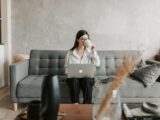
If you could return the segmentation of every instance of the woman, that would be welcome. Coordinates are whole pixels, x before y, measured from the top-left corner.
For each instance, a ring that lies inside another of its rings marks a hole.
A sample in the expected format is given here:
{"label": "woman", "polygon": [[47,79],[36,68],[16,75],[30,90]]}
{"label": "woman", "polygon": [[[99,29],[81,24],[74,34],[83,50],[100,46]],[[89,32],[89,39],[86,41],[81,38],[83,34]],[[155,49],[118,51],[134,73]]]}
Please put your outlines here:
{"label": "woman", "polygon": [[[84,45],[85,40],[89,40],[89,35],[87,31],[83,30],[79,30],[76,35],[74,46],[68,51],[66,58],[65,65],[66,69],[67,70],[68,63],[69,64],[88,64],[90,63],[96,65],[94,66],[99,66],[100,64],[99,56],[98,55],[96,51],[96,46],[94,45],[90,48],[91,50],[90,51],[87,47],[86,49],[85,43]],[[83,95],[83,102],[84,104],[88,104],[92,102],[92,88],[94,84],[94,78],[67,78],[67,83],[70,89],[71,102],[74,103],[79,103],[79,97],[80,89],[82,89]],[[66,70],[66,73],[68,72]]]}

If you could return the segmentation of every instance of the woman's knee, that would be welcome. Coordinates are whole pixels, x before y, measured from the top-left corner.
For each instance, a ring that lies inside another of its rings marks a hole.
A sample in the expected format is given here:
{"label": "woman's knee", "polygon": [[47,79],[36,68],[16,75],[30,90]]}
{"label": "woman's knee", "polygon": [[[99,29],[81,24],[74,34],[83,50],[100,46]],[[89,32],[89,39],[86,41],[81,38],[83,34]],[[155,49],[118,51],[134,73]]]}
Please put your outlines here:
{"label": "woman's knee", "polygon": [[83,78],[83,82],[86,84],[89,84],[93,86],[95,82],[94,78]]}

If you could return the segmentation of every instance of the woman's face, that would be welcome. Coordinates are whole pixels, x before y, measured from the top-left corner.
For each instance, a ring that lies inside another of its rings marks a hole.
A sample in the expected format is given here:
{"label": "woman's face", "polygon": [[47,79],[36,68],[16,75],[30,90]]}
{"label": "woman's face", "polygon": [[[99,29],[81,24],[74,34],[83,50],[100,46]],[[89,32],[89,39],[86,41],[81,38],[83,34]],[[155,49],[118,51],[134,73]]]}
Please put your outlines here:
{"label": "woman's face", "polygon": [[84,45],[84,41],[88,39],[88,35],[86,34],[82,36],[78,39],[79,45]]}

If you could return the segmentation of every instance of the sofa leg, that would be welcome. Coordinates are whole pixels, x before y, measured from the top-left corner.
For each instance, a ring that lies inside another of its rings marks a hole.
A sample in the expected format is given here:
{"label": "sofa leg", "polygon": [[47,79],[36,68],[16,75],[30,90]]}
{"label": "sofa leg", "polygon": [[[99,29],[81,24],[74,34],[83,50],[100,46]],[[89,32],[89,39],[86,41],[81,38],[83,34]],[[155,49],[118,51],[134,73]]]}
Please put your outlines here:
{"label": "sofa leg", "polygon": [[13,109],[16,113],[18,107],[18,103],[13,103]]}

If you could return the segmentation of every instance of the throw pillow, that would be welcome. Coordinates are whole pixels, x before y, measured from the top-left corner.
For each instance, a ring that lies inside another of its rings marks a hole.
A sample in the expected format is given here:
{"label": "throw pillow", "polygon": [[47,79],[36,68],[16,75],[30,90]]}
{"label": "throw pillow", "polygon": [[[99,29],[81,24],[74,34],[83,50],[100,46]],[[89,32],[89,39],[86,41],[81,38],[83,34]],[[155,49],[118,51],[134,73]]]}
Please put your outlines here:
{"label": "throw pillow", "polygon": [[159,83],[160,81],[160,75],[157,80]]}
{"label": "throw pillow", "polygon": [[160,64],[158,63],[159,64],[155,64],[143,67],[134,71],[131,75],[132,76],[139,80],[143,83],[145,87],[147,87],[153,84],[157,79],[160,75]]}
{"label": "throw pillow", "polygon": [[137,68],[145,67],[146,65],[144,61],[144,60],[141,59],[138,65],[137,64]]}

